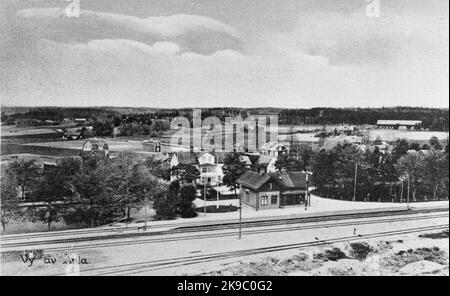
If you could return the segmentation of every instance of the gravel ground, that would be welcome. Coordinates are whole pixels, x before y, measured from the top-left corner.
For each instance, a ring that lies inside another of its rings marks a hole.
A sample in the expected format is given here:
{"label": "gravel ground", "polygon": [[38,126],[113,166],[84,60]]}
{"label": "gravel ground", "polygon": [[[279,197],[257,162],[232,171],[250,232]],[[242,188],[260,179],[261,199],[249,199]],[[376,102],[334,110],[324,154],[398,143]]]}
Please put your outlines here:
{"label": "gravel ground", "polygon": [[395,241],[363,241],[355,243],[338,244],[324,248],[314,248],[303,250],[294,254],[280,254],[254,261],[239,261],[222,269],[201,274],[217,276],[228,275],[263,275],[280,276],[284,275],[299,276],[309,275],[318,276],[374,276],[397,275],[430,275],[449,276],[449,243],[447,231],[427,233],[419,235],[415,234],[404,236],[400,239]]}

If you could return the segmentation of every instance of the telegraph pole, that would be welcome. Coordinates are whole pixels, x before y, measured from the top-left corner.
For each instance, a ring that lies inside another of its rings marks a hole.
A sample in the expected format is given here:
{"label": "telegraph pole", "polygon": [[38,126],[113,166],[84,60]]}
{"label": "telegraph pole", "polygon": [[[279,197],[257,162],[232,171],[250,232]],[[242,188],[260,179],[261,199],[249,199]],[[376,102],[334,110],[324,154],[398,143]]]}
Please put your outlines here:
{"label": "telegraph pole", "polygon": [[241,239],[242,235],[242,197],[240,193],[239,195],[239,239]]}
{"label": "telegraph pole", "polygon": [[218,168],[219,168],[218,163],[218,158],[216,154],[216,160],[217,166],[216,164],[217,179],[216,188],[217,205],[216,207],[218,211],[219,208],[219,183]]}
{"label": "telegraph pole", "polygon": [[205,177],[204,179],[204,183],[203,181],[204,185],[204,216],[206,216],[206,181],[207,181]]}
{"label": "telegraph pole", "polygon": [[407,209],[409,210],[410,208],[409,203],[410,187],[410,175],[408,172],[408,176],[407,191]]}
{"label": "telegraph pole", "polygon": [[403,200],[403,193],[404,181],[402,178],[401,182],[402,180],[401,187],[400,202],[401,204]]}
{"label": "telegraph pole", "polygon": [[357,175],[358,165],[359,164],[355,163],[355,172],[354,187],[353,201],[357,200],[356,199],[356,195],[357,179]]}

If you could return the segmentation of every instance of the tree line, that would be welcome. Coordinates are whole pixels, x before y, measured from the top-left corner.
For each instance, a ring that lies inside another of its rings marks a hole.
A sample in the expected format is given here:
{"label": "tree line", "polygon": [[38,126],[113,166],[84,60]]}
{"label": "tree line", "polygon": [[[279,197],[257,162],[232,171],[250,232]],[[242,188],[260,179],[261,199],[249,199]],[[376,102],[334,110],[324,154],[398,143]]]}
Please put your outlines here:
{"label": "tree line", "polygon": [[[257,115],[278,115],[279,124],[290,125],[315,124],[321,125],[334,124],[344,124],[357,125],[368,124],[375,125],[378,119],[393,120],[422,120],[422,128],[439,131],[449,131],[449,114],[448,109],[438,108],[412,107],[385,107],[381,108],[322,108],[300,109],[274,108],[202,108],[202,117],[216,116],[223,121],[226,117]],[[183,116],[192,120],[192,109],[187,108],[179,109],[124,108],[105,107],[91,108],[65,108],[49,107],[47,108],[31,108],[12,114],[2,112],[2,124],[7,125],[14,124],[15,120],[24,118],[60,121],[65,118],[87,118],[92,123],[97,122],[104,125],[102,128],[99,124],[99,133],[110,134],[112,127],[134,123],[142,125],[150,125],[153,119],[165,119],[170,121],[177,116]]]}
{"label": "tree line", "polygon": [[[444,199],[448,199],[449,189],[449,167],[448,144],[443,151],[442,146],[436,139],[431,139],[429,144],[430,150],[419,150],[420,145],[413,143],[409,143],[405,140],[397,140],[391,153],[383,152],[377,147],[365,151],[349,144],[339,145],[328,151],[322,150],[312,157],[311,166],[313,174],[313,180],[317,195],[337,199],[365,201],[393,201],[400,202],[405,201],[409,193],[412,201],[422,201]],[[411,154],[411,150],[417,152]]]}
{"label": "tree line", "polygon": [[[3,230],[10,219],[25,219],[46,223],[50,230],[51,224],[63,220],[67,225],[94,226],[104,224],[124,217],[129,220],[131,209],[139,210],[147,204],[150,204],[167,192],[168,183],[152,174],[153,168],[148,167],[146,163],[139,161],[130,153],[123,153],[113,159],[100,156],[92,156],[85,159],[78,157],[71,157],[60,160],[56,166],[44,166],[43,168],[33,161],[14,160],[2,175],[1,188],[2,215],[1,219]],[[21,208],[18,198],[18,188],[29,205]]]}

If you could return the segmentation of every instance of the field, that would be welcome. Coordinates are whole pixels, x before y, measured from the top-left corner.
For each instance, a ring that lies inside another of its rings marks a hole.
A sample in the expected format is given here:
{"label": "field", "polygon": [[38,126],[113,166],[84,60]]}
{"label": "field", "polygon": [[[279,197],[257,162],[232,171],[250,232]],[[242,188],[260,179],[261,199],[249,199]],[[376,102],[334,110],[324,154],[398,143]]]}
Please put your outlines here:
{"label": "field", "polygon": [[[31,154],[55,156],[69,156],[78,154],[85,140],[66,141],[61,139],[61,134],[54,130],[58,127],[29,127],[29,128],[6,126],[1,127],[2,135],[1,155],[7,155],[25,153]],[[385,129],[373,129],[363,131],[364,134],[368,135],[371,141],[378,139],[389,142],[399,139],[405,139],[411,142],[416,142],[420,144],[428,143],[431,137],[437,137],[444,145],[448,140],[448,133],[436,131],[412,131]],[[325,126],[317,125],[297,125],[292,127],[295,134],[290,136],[291,126],[283,125],[278,126],[278,141],[283,142],[288,142],[292,140],[298,144],[303,144],[310,145],[319,141],[319,138],[315,137],[316,131],[324,128],[328,131],[344,129],[352,129],[354,126],[334,125],[329,125]],[[144,140],[154,140],[169,144],[171,136],[175,134],[176,130],[169,130],[164,132],[158,137],[143,136],[129,137],[105,138],[108,144],[111,152],[144,152],[143,143]],[[167,145],[162,145],[163,152],[170,152],[180,150],[187,150],[190,146],[171,147]],[[190,139],[186,138],[183,142],[187,143]],[[201,135],[205,135],[205,130],[203,130]]]}
{"label": "field", "polygon": [[448,140],[448,132],[432,131],[407,131],[387,129],[377,129],[368,131],[370,140],[375,140],[379,137],[385,141],[394,141],[397,139],[405,139],[410,142],[414,142],[423,143],[429,141],[431,137],[437,137],[442,144]]}
{"label": "field", "polygon": [[[143,151],[142,141],[132,141],[111,139],[107,138],[109,139],[105,139],[109,146],[110,151],[118,152],[127,151]],[[87,140],[77,140],[73,141],[60,141],[39,143],[25,144],[22,146],[27,146],[42,147],[51,148],[64,149],[81,150],[83,143]]]}

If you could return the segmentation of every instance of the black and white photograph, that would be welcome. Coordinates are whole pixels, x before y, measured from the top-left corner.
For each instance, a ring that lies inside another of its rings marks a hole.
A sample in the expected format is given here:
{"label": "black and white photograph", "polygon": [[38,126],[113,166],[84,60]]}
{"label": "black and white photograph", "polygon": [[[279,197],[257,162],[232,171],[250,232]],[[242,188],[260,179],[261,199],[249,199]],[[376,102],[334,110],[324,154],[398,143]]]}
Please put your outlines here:
{"label": "black and white photograph", "polygon": [[276,278],[315,277],[348,277],[449,276],[449,1],[443,0],[0,0],[1,199],[0,276],[146,276],[171,278],[175,282],[163,289],[182,295],[267,293],[281,290]]}

